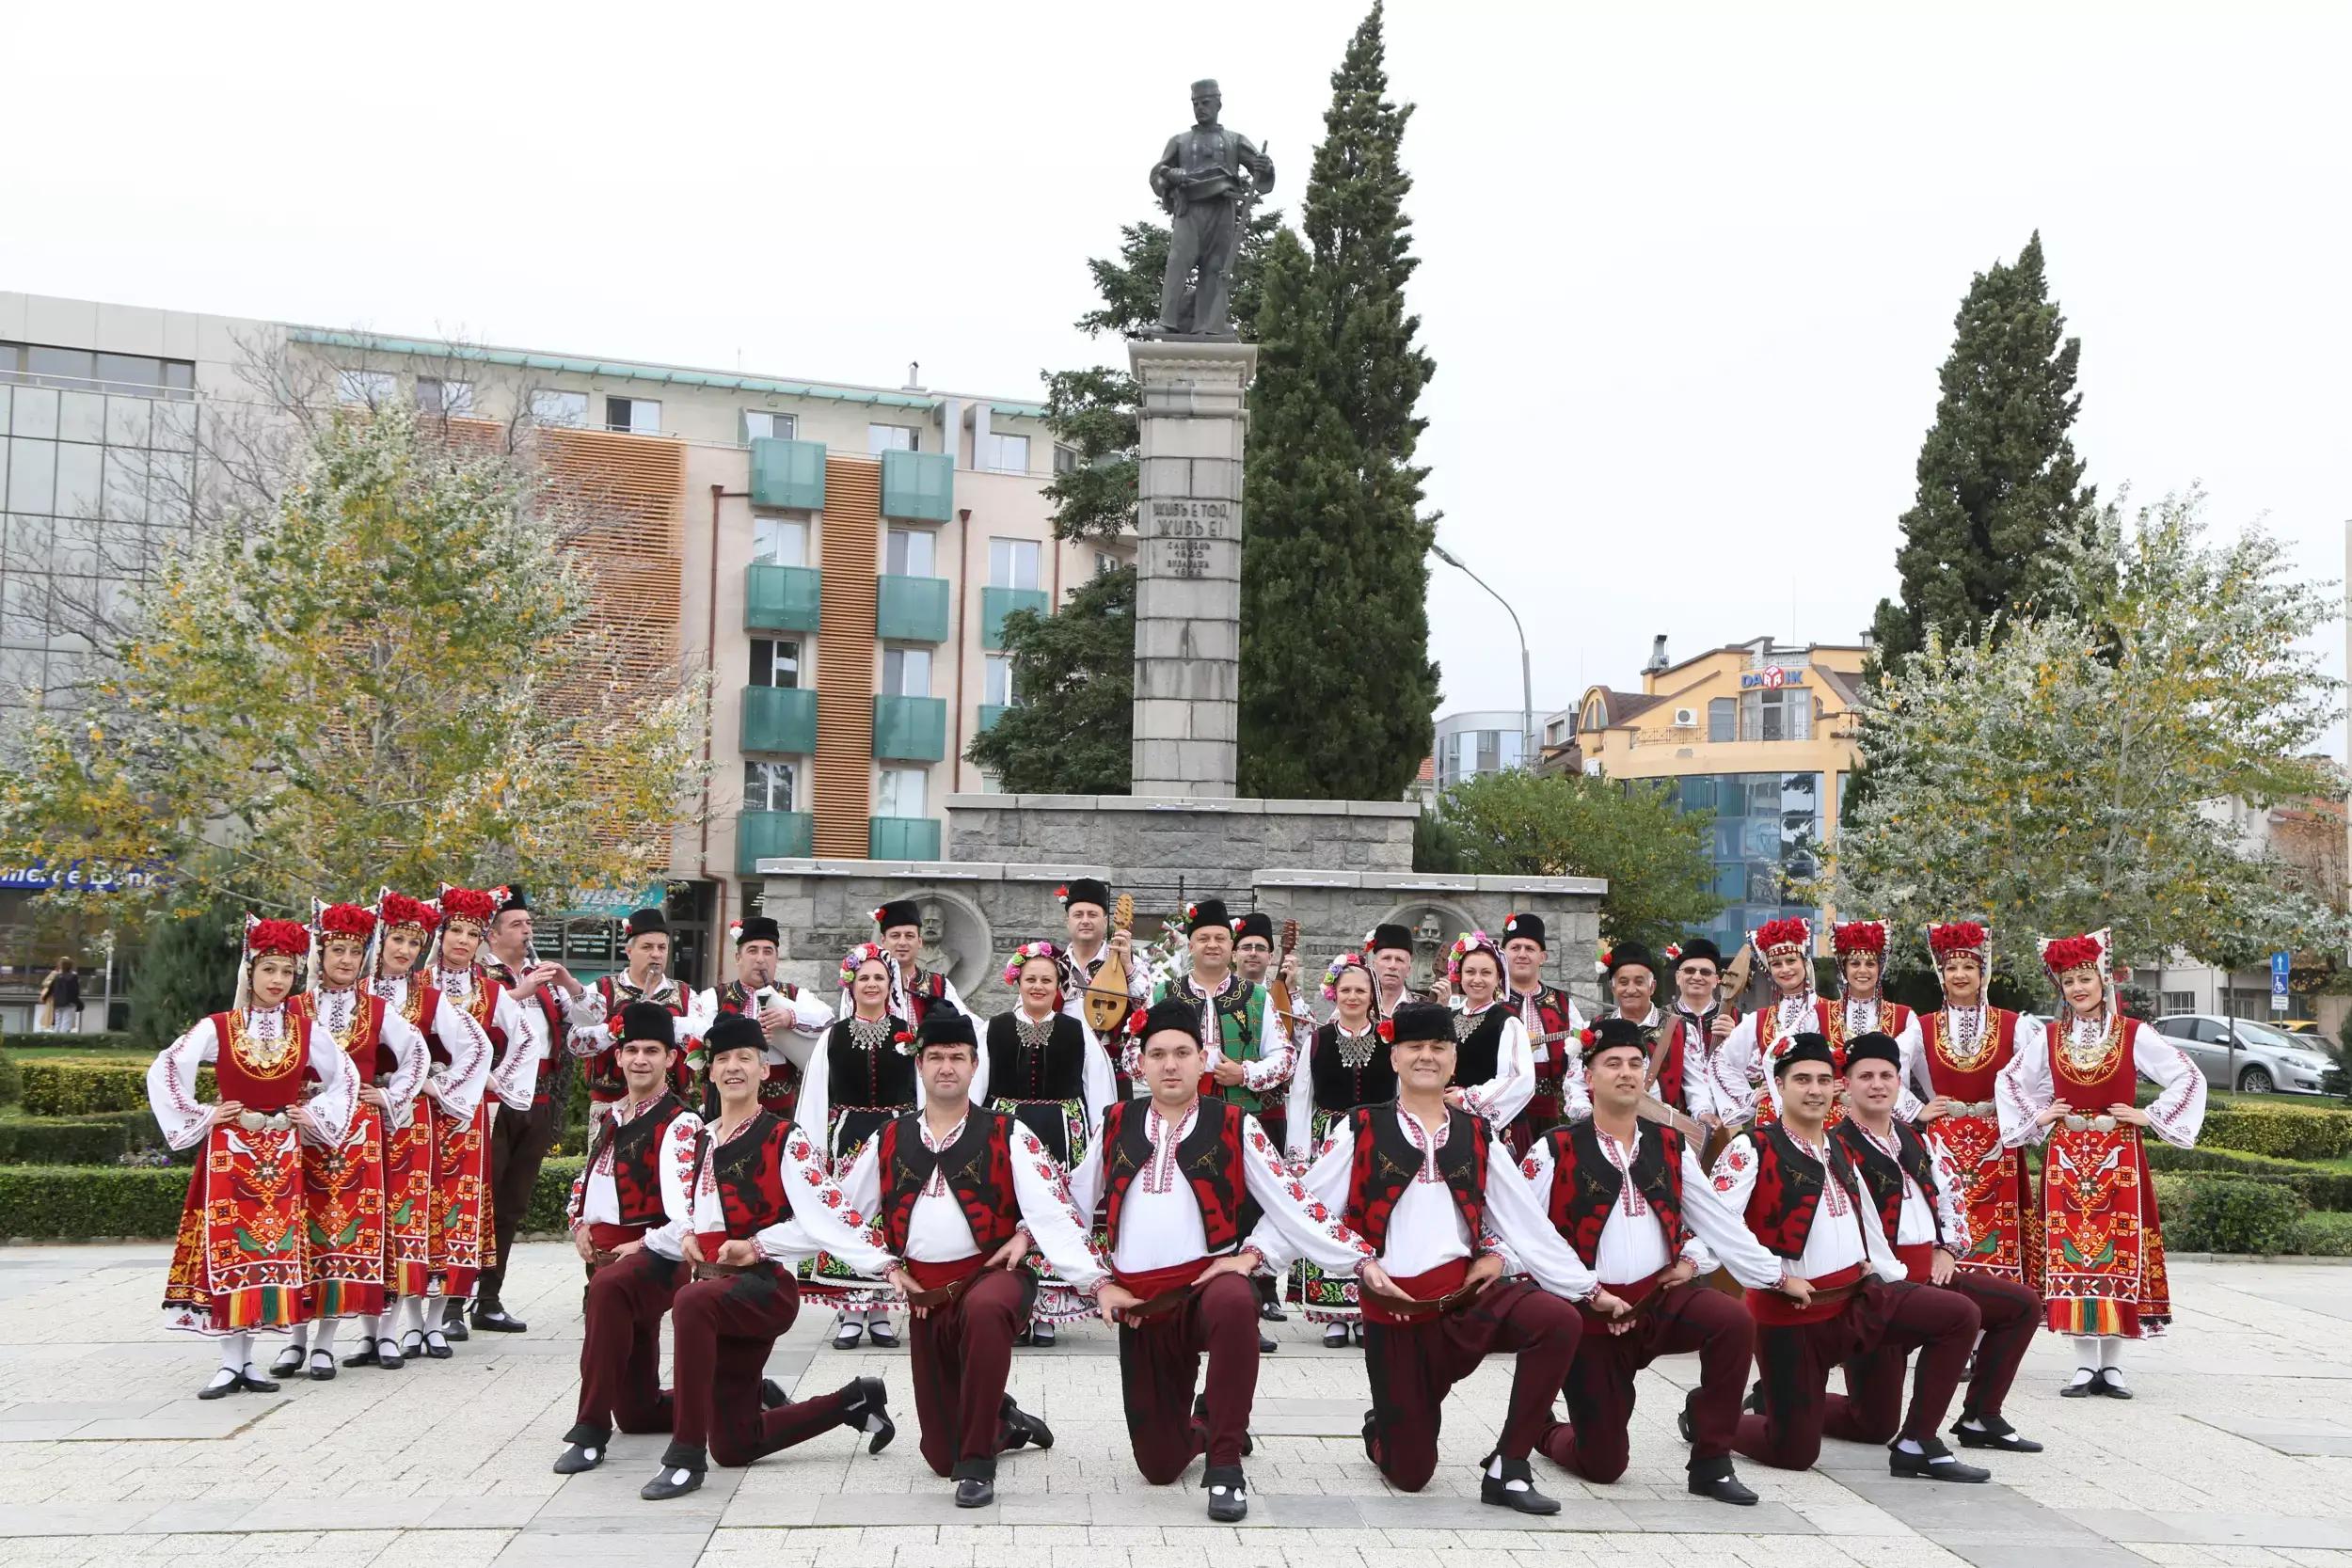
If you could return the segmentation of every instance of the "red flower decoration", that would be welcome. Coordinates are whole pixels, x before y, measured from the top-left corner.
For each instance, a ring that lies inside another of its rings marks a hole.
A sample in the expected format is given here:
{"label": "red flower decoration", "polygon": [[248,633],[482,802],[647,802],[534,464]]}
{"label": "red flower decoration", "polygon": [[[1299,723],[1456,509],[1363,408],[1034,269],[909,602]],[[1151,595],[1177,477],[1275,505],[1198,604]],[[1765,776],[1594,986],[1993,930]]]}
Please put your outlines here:
{"label": "red flower decoration", "polygon": [[1382,1040],[1392,1043],[1395,1037],[1395,1026],[1392,1019],[1383,1019],[1377,1023],[1375,1032]]}
{"label": "red flower decoration", "polygon": [[1929,937],[1931,953],[1938,957],[1956,951],[1980,951],[1987,945],[1987,933],[1980,924],[1973,922],[1956,922],[1948,924],[1930,926]]}
{"label": "red flower decoration", "polygon": [[1758,948],[1768,954],[1780,947],[1790,946],[1803,947],[1810,942],[1810,925],[1801,917],[1788,917],[1766,922],[1756,931],[1756,942]]}
{"label": "red flower decoration", "polygon": [[376,916],[364,907],[351,904],[335,904],[327,906],[318,913],[317,926],[322,940],[343,939],[365,942],[372,935],[376,924]]}
{"label": "red flower decoration", "polygon": [[438,902],[444,920],[465,919],[486,927],[497,911],[497,902],[490,891],[452,887],[443,889]]}
{"label": "red flower decoration", "polygon": [[883,917],[885,911],[884,907],[878,907],[871,913],[870,918],[879,925]]}
{"label": "red flower decoration", "polygon": [[1056,887],[1055,891],[1057,898],[1066,903],[1069,897],[1069,890],[1066,884]]}
{"label": "red flower decoration", "polygon": [[906,1044],[913,1039],[912,1034],[904,1029],[895,1033],[892,1037],[894,1044]]}
{"label": "red flower decoration", "polygon": [[1578,1037],[1581,1044],[1589,1047],[1595,1043],[1597,1037],[1597,1031],[1589,1025],[1580,1031]]}
{"label": "red flower decoration", "polygon": [[1833,949],[1839,958],[1853,953],[1869,953],[1883,956],[1886,941],[1886,929],[1884,923],[1877,921],[1859,921],[1836,925],[1833,931]]}
{"label": "red flower decoration", "polygon": [[246,950],[250,957],[272,956],[299,957],[310,951],[310,935],[299,922],[280,919],[266,919],[255,923],[248,928],[246,939]]}
{"label": "red flower decoration", "polygon": [[385,893],[380,899],[376,912],[381,922],[389,928],[413,928],[429,933],[439,924],[440,913],[429,903],[397,893]]}
{"label": "red flower decoration", "polygon": [[2078,936],[2057,940],[2047,944],[2043,951],[2043,959],[2046,967],[2054,976],[2076,968],[2098,967],[2101,958],[2101,947],[2096,940],[2089,936]]}

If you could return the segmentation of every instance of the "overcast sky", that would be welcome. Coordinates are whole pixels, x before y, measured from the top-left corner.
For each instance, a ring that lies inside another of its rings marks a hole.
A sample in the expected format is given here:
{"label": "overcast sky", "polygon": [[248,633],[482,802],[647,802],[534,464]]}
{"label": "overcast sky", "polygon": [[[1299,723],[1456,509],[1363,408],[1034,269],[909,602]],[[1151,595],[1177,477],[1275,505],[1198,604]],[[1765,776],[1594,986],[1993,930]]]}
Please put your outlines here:
{"label": "overcast sky", "polygon": [[[2084,346],[2077,444],[2103,496],[2204,484],[2217,528],[2266,516],[2314,578],[2341,578],[2352,500],[2352,7],[2335,4],[1505,5],[1400,0],[1388,22],[1392,95],[1419,104],[1405,144],[1421,268],[1411,296],[1438,372],[1422,403],[1441,538],[1509,595],[1531,628],[1538,710],[1566,705],[1590,682],[1632,685],[1653,632],[1677,656],[1758,635],[1850,641],[1894,582],[1893,553],[1955,308],[1972,275],[2042,230],[2053,287]],[[1152,209],[1144,176],[1201,73],[1222,79],[1228,123],[1270,149],[1293,220],[1337,62],[1363,6],[1290,1],[1225,12],[1108,3],[947,5],[446,7],[17,7],[8,21],[10,153],[0,161],[0,288],[897,386],[914,359],[930,388],[1038,397],[1041,368],[1124,358],[1069,326],[1089,301],[1084,261]],[[1430,602],[1446,708],[1518,705],[1518,649],[1474,586],[1439,565]]]}

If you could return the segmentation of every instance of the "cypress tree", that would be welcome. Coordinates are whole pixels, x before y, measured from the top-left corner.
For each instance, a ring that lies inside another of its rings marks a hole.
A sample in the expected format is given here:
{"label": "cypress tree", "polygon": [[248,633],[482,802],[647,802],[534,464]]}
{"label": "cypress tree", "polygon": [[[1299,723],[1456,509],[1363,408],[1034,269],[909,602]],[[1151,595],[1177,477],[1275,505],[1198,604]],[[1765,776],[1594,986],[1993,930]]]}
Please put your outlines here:
{"label": "cypress tree", "polygon": [[1897,669],[1936,631],[1948,641],[1968,639],[1990,619],[2028,596],[2054,538],[2080,525],[2093,499],[2068,434],[2081,404],[2075,386],[2081,341],[2064,336],[2065,319],[2049,294],[2038,230],[2012,263],[1997,263],[1976,277],[1956,314],[1954,345],[1940,372],[1941,401],[1916,459],[1917,498],[1899,521],[1904,540],[1896,557],[1901,583],[1900,600],[1882,600],[1872,622],[1881,661]]}
{"label": "cypress tree", "polygon": [[1095,576],[1070,593],[1059,612],[1048,616],[1023,610],[1007,617],[1004,642],[1014,653],[1013,676],[1016,703],[1001,715],[995,726],[967,746],[966,758],[994,774],[1002,790],[1017,793],[1127,794],[1131,790],[1135,567],[1129,564]]}
{"label": "cypress tree", "polygon": [[1255,322],[1261,351],[1247,459],[1241,615],[1240,791],[1263,797],[1398,799],[1430,752],[1438,672],[1427,656],[1426,559],[1436,519],[1420,515],[1425,468],[1412,463],[1423,421],[1413,412],[1434,363],[1413,344],[1420,322],[1405,309],[1404,287],[1417,266],[1403,202],[1411,185],[1399,156],[1411,107],[1388,101],[1381,9],[1377,4],[1356,31],[1340,67],[1302,204],[1305,244],[1284,231],[1265,247]]}

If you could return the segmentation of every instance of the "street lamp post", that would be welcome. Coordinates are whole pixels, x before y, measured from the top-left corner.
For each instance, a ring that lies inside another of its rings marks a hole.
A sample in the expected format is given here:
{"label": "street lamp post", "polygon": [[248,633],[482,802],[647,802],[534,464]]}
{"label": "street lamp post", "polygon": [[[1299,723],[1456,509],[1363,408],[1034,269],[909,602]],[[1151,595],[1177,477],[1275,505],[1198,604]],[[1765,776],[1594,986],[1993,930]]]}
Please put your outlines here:
{"label": "street lamp post", "polygon": [[1508,601],[1456,557],[1433,541],[1431,550],[1440,561],[1461,571],[1497,601],[1510,617],[1520,644],[1522,670],[1522,766],[1532,772],[1535,770],[1538,758],[1534,742],[1532,699],[1532,674],[1528,646],[1519,619]]}

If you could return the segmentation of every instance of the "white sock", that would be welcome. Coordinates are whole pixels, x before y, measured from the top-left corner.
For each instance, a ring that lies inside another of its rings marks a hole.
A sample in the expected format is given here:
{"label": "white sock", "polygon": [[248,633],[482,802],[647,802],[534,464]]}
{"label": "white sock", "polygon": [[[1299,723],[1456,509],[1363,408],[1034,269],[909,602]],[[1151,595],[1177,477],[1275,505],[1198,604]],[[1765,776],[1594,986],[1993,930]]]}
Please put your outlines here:
{"label": "white sock", "polygon": [[298,1354],[304,1352],[307,1348],[310,1325],[306,1324],[294,1327],[289,1335],[289,1347]]}
{"label": "white sock", "polygon": [[232,1374],[240,1373],[251,1355],[253,1337],[250,1332],[229,1334],[220,1338],[221,1355],[220,1369]]}
{"label": "white sock", "polygon": [[414,1296],[400,1298],[397,1307],[395,1335],[403,1338],[409,1333],[421,1332],[422,1317],[422,1298]]}
{"label": "white sock", "polygon": [[312,1354],[326,1354],[331,1356],[333,1353],[333,1345],[339,1325],[339,1320],[324,1320],[317,1323],[310,1346]]}
{"label": "white sock", "polygon": [[[1504,1461],[1498,1451],[1488,1465],[1486,1472],[1487,1479],[1502,1479]],[[1506,1490],[1530,1490],[1529,1482],[1513,1477],[1506,1484]]]}
{"label": "white sock", "polygon": [[2099,1366],[2104,1370],[2120,1374],[2122,1354],[2125,1341],[2119,1336],[2102,1337],[2098,1341]]}
{"label": "white sock", "polygon": [[373,1347],[373,1342],[382,1337],[382,1331],[385,1314],[365,1314],[358,1319],[364,1337]]}
{"label": "white sock", "polygon": [[2101,1338],[2096,1336],[2077,1336],[2069,1338],[2074,1350],[2078,1368],[2096,1370],[2101,1366]]}
{"label": "white sock", "polygon": [[1897,1450],[1907,1455],[1921,1455],[1924,1451],[1922,1446],[1915,1440],[1901,1437],[1896,1444]]}

